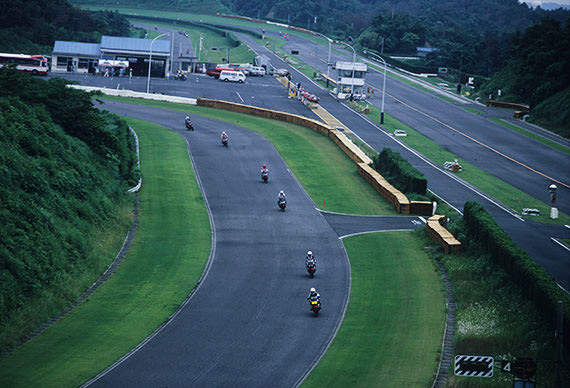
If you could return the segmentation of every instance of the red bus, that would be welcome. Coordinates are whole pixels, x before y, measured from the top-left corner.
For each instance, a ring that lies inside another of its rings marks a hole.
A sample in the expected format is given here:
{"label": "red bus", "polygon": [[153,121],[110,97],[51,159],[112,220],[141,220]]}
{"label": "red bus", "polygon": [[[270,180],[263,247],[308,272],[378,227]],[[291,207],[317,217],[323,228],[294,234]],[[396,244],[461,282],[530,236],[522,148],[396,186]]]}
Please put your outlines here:
{"label": "red bus", "polygon": [[6,53],[0,53],[0,68],[4,66],[15,66],[16,70],[30,72],[34,75],[47,75],[48,71],[49,71],[47,58],[41,55],[10,54]]}

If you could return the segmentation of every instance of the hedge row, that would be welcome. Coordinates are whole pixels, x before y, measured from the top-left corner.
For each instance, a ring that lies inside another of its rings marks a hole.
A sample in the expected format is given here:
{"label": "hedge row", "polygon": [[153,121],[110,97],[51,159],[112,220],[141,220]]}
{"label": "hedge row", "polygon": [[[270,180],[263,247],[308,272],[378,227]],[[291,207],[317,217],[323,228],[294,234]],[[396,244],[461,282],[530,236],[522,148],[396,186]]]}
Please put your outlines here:
{"label": "hedge row", "polygon": [[[534,303],[536,308],[551,324],[554,330],[556,326],[556,322],[558,307],[558,301],[563,301],[564,306],[563,315],[563,329],[565,333],[570,333],[570,296],[561,289],[550,275],[523,250],[517,246],[488,213],[477,202],[467,201],[464,207],[464,221],[467,234],[471,240],[481,243],[491,256],[493,261],[511,275],[514,281],[528,298]],[[564,339],[566,346],[570,346],[570,336],[566,335]]]}
{"label": "hedge row", "polygon": [[384,148],[374,160],[373,165],[374,169],[381,173],[389,183],[393,185],[404,193],[417,193],[422,195],[426,195],[427,185],[427,179],[405,159],[399,153],[391,151],[389,148]]}

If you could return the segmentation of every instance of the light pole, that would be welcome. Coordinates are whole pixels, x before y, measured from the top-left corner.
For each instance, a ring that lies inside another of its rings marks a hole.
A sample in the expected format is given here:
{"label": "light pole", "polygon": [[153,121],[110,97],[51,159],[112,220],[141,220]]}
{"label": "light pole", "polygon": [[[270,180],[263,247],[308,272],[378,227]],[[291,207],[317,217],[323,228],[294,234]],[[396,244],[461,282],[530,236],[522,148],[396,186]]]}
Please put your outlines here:
{"label": "light pole", "polygon": [[[326,39],[328,42],[329,47],[328,52],[327,71],[327,78],[329,77],[329,73],[331,56],[331,49],[332,39],[318,32],[317,33],[318,35]],[[327,86],[328,84],[328,79],[327,81]]]}
{"label": "light pole", "polygon": [[356,55],[355,50],[351,45],[345,42],[341,41],[339,41],[339,42],[348,46],[353,50],[352,73],[351,95],[355,94],[354,93],[354,82],[355,64],[355,59]]}
{"label": "light pole", "polygon": [[382,94],[381,113],[381,117],[380,124],[384,124],[384,105],[385,93],[386,73],[387,65],[385,60],[380,56],[374,53],[364,50],[364,54],[369,54],[373,55],[382,61],[384,65],[384,72],[383,87]]}
{"label": "light pole", "polygon": [[150,78],[151,74],[152,58],[152,47],[155,41],[159,38],[166,35],[169,35],[169,33],[164,33],[160,35],[159,35],[153,39],[150,45],[149,58],[148,74],[147,81],[147,88],[146,92],[148,95],[150,88]]}

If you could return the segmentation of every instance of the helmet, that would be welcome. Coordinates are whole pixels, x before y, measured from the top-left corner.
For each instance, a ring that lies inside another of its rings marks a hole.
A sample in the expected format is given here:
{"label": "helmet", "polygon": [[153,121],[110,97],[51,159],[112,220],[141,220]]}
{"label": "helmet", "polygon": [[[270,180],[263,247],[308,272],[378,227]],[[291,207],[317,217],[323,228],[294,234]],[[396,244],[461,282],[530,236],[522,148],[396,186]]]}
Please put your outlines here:
{"label": "helmet", "polygon": [[311,294],[312,293],[316,293],[316,289],[314,287],[310,289]]}
{"label": "helmet", "polygon": [[312,256],[312,251],[309,250],[307,253],[307,256]]}
{"label": "helmet", "polygon": [[282,189],[279,193],[280,195],[284,195],[284,191]]}
{"label": "helmet", "polygon": [[263,168],[266,168],[266,166],[267,165],[263,164]]}
{"label": "helmet", "polygon": [[223,130],[222,135],[226,135],[226,132],[224,131]]}

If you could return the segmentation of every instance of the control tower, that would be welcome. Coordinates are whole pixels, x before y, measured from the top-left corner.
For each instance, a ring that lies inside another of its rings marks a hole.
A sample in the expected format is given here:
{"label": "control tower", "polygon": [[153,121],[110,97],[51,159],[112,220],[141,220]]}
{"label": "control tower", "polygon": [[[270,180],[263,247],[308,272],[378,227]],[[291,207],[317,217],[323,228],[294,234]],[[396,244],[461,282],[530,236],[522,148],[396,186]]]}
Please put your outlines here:
{"label": "control tower", "polygon": [[366,98],[365,87],[365,77],[367,70],[367,64],[356,62],[339,62],[341,61],[335,63],[335,68],[337,72],[337,80],[336,78],[337,85],[335,93],[338,99],[350,99],[359,100]]}

